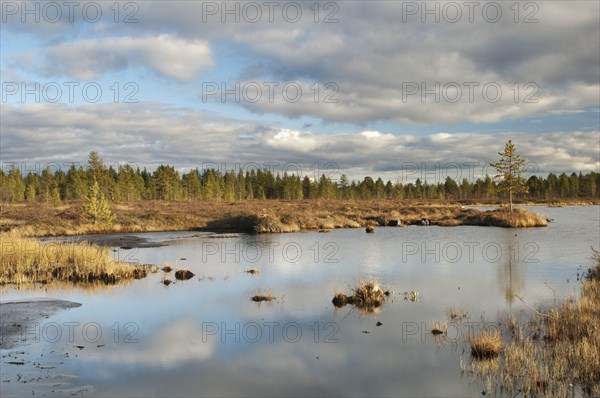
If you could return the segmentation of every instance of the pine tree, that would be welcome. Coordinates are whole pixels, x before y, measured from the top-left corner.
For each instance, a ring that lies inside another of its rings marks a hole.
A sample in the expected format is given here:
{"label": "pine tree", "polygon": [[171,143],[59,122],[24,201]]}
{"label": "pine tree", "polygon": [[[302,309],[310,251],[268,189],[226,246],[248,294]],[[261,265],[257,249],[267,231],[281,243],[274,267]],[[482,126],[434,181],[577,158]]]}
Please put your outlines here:
{"label": "pine tree", "polygon": [[506,143],[504,151],[498,153],[501,157],[499,162],[495,163],[490,163],[490,166],[494,167],[498,173],[494,178],[500,181],[497,187],[498,190],[502,192],[508,192],[509,200],[509,211],[512,215],[513,206],[512,203],[513,195],[527,192],[527,186],[521,175],[525,170],[523,167],[526,161],[517,154],[515,145],[510,140]]}
{"label": "pine tree", "polygon": [[82,209],[85,217],[89,222],[93,222],[95,225],[99,223],[105,224],[109,226],[114,222],[115,217],[110,210],[108,203],[104,195],[101,191],[98,182],[94,180]]}

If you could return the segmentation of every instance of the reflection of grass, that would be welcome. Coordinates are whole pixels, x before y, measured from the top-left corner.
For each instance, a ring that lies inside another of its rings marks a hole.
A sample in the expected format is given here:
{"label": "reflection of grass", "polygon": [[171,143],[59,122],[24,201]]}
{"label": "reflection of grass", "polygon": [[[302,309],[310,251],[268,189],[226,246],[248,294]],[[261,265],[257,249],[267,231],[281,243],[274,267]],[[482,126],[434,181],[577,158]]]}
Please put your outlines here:
{"label": "reflection of grass", "polygon": [[581,287],[581,297],[577,300],[568,300],[559,307],[546,314],[542,313],[534,313],[527,322],[519,323],[512,317],[508,318],[507,328],[512,336],[512,342],[508,344],[499,357],[499,367],[483,367],[478,363],[474,363],[473,369],[481,378],[494,380],[501,388],[512,393],[521,393],[525,396],[535,396],[539,395],[550,396],[600,396],[600,318],[600,256],[596,255],[596,264],[588,274],[588,278]]}
{"label": "reflection of grass", "polygon": [[103,282],[107,284],[114,284],[122,280],[134,278],[139,279],[145,277],[147,273],[146,267],[140,266],[134,266],[116,261],[111,257],[108,249],[86,243],[46,243],[24,238],[14,234],[5,234],[2,239],[1,252],[2,256],[2,266],[0,270],[0,284],[19,284],[35,282],[42,283],[47,283],[55,281],[66,281],[74,283],[86,283]]}
{"label": "reflection of grass", "polygon": [[390,295],[389,291],[385,291],[381,288],[376,280],[361,280],[358,285],[352,289],[352,293],[349,297],[342,293],[336,293],[332,301],[335,307],[342,307],[348,304],[354,306],[362,311],[369,312],[375,312],[378,308],[384,304],[386,296]]}
{"label": "reflection of grass", "polygon": [[452,306],[449,310],[449,315],[450,319],[454,321],[466,319],[468,317],[468,313],[464,310],[458,310],[456,307]]}

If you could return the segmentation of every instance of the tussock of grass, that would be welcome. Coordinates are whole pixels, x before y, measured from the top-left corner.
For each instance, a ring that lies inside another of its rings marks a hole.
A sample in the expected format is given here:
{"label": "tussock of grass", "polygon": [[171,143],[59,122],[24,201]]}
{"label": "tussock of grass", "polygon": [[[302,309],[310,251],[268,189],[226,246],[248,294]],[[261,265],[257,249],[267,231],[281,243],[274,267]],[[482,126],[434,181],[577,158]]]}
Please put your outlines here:
{"label": "tussock of grass", "polygon": [[177,270],[175,273],[175,278],[178,280],[188,280],[194,277],[195,275],[194,273],[186,269],[181,269],[183,270]]}
{"label": "tussock of grass", "polygon": [[265,302],[265,301],[269,302],[275,299],[272,292],[269,292],[265,293],[259,293],[251,297],[251,301],[258,302]]}
{"label": "tussock of grass", "polygon": [[268,214],[263,214],[265,215],[251,217],[253,223],[252,228],[254,233],[281,233],[296,232],[300,231],[300,227],[289,217],[279,217],[274,215]]}
{"label": "tussock of grass", "polygon": [[4,234],[0,248],[2,263],[0,270],[0,284],[49,283],[55,281],[65,281],[77,283],[86,283],[103,282],[107,284],[115,284],[122,280],[144,278],[147,274],[147,267],[141,266],[136,266],[116,261],[112,258],[108,249],[86,243],[63,243],[41,242],[31,239],[23,238],[15,234]]}
{"label": "tussock of grass", "polygon": [[600,252],[595,252],[594,257],[595,262],[596,260],[596,265],[588,270],[586,277],[587,280],[592,281],[600,281]]}
{"label": "tussock of grass", "polygon": [[385,298],[389,295],[389,291],[384,291],[376,280],[362,280],[357,287],[353,287],[351,296],[346,296],[345,294],[338,292],[335,295],[332,302],[337,308],[342,307],[348,304],[356,307],[362,311],[369,312],[373,312],[384,304]]}
{"label": "tussock of grass", "polygon": [[487,359],[497,357],[503,346],[503,342],[501,334],[499,330],[490,330],[486,329],[479,334],[470,336],[469,341],[471,348],[471,354],[474,358],[481,359]]}

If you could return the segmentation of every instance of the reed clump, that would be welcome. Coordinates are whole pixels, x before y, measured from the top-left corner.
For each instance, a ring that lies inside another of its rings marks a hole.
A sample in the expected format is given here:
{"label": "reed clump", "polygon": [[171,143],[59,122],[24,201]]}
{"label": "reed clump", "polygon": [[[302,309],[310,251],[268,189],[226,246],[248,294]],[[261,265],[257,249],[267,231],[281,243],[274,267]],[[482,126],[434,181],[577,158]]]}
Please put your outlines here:
{"label": "reed clump", "polygon": [[469,337],[469,341],[471,348],[471,354],[474,358],[481,359],[488,359],[497,357],[502,350],[503,344],[502,336],[499,330],[493,330],[485,329],[481,333]]}
{"label": "reed clump", "polygon": [[351,295],[346,295],[343,293],[337,292],[332,301],[333,305],[339,308],[348,305],[352,305],[362,311],[369,312],[373,312],[384,304],[386,297],[390,295],[390,292],[380,287],[379,283],[375,279],[369,280],[361,280],[358,285],[352,289]]}
{"label": "reed clump", "polygon": [[13,233],[3,234],[0,249],[1,258],[0,277],[0,284],[50,283],[56,281],[65,281],[73,283],[92,283],[103,282],[107,284],[115,284],[122,280],[144,278],[148,272],[147,267],[120,262],[112,258],[108,249],[84,242],[77,243],[44,242],[25,238]]}

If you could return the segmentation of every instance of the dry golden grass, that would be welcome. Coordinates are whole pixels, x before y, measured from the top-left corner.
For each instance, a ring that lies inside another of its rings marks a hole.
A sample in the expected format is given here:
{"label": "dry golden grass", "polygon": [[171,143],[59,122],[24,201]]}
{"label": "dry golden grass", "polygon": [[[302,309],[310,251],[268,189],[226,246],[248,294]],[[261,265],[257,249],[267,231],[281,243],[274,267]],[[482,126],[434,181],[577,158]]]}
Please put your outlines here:
{"label": "dry golden grass", "polygon": [[114,232],[141,232],[191,230],[267,233],[343,228],[364,228],[370,225],[383,226],[399,221],[403,225],[417,224],[424,218],[430,220],[432,225],[451,226],[459,225],[536,226],[545,225],[545,218],[518,209],[513,217],[506,217],[505,211],[487,212],[462,208],[459,204],[446,201],[416,201],[376,200],[355,201],[343,200],[258,200],[237,202],[198,202],[150,201],[115,202],[109,204],[117,219],[111,227],[87,223],[80,211],[81,202],[64,202],[59,206],[44,206],[37,204],[3,204],[0,213],[0,231],[17,231],[24,237],[75,235]]}
{"label": "dry golden grass", "polygon": [[489,359],[498,356],[503,346],[502,336],[499,330],[493,330],[485,329],[479,334],[468,337],[471,348],[471,354],[474,358],[481,359]]}
{"label": "dry golden grass", "polygon": [[13,232],[9,234],[3,234],[0,248],[2,261],[0,271],[0,284],[49,283],[55,281],[67,281],[75,283],[93,283],[101,281],[107,284],[114,284],[122,280],[134,278],[139,279],[145,277],[147,273],[147,266],[136,266],[116,261],[111,257],[108,249],[86,243],[62,243],[42,242],[31,239],[23,238]]}
{"label": "dry golden grass", "polygon": [[[478,212],[467,214],[465,216],[462,220],[462,224],[504,227],[515,228],[542,227],[547,226],[548,222],[545,217],[536,213],[523,209],[518,208],[514,209],[512,214],[505,208],[501,208],[496,210],[484,212]],[[461,216],[455,220],[456,221],[461,221]]]}
{"label": "dry golden grass", "polygon": [[389,291],[382,289],[377,281],[373,279],[369,280],[361,280],[358,285],[352,289],[352,294],[348,296],[337,291],[332,301],[335,307],[342,307],[348,304],[354,306],[363,312],[376,312],[376,310],[384,304],[386,297],[390,294]]}
{"label": "dry golden grass", "polygon": [[491,380],[511,395],[520,394],[524,396],[600,396],[600,279],[600,258],[596,255],[596,264],[581,287],[581,295],[578,300],[569,300],[547,314],[535,314],[525,323],[518,323],[513,315],[505,323],[513,338],[499,356],[499,367],[483,367],[476,361],[473,368],[476,374],[487,380]]}

